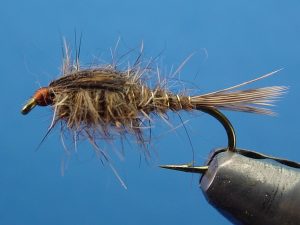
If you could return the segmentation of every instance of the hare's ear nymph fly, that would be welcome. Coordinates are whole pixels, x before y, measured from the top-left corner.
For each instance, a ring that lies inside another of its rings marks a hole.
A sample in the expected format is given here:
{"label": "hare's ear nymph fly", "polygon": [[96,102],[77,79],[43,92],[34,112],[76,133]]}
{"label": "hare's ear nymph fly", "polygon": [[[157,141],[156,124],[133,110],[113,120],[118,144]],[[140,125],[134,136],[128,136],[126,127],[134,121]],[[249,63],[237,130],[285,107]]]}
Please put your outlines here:
{"label": "hare's ear nymph fly", "polygon": [[[218,120],[224,127],[227,133],[229,150],[235,151],[236,141],[234,129],[230,122],[220,110],[226,110],[271,115],[275,114],[269,107],[285,93],[287,88],[283,86],[273,86],[258,88],[244,89],[245,86],[275,74],[278,70],[228,88],[208,93],[201,93],[194,95],[179,90],[175,93],[169,89],[165,80],[157,79],[157,81],[147,83],[150,77],[160,76],[160,71],[151,69],[152,61],[144,63],[140,54],[132,66],[125,66],[122,70],[122,65],[116,66],[115,64],[80,67],[78,61],[79,49],[74,61],[67,46],[65,43],[65,57],[62,68],[62,75],[48,84],[48,86],[38,89],[33,96],[21,110],[21,114],[27,114],[36,106],[51,106],[53,114],[50,130],[58,123],[62,132],[70,131],[76,141],[78,138],[88,140],[99,151],[96,140],[112,140],[122,138],[126,135],[131,135],[142,148],[146,147],[150,140],[147,136],[146,129],[151,130],[151,125],[147,126],[147,122],[151,123],[155,116],[160,117],[167,123],[168,112],[183,112],[201,111],[209,114]],[[107,159],[107,154],[103,153],[103,157]]]}
{"label": "hare's ear nymph fly", "polygon": [[47,106],[52,104],[53,102],[54,95],[50,90],[48,87],[42,87],[36,91],[32,98],[28,100],[28,101],[22,109],[21,112],[24,115],[28,114],[36,105],[41,106]]}

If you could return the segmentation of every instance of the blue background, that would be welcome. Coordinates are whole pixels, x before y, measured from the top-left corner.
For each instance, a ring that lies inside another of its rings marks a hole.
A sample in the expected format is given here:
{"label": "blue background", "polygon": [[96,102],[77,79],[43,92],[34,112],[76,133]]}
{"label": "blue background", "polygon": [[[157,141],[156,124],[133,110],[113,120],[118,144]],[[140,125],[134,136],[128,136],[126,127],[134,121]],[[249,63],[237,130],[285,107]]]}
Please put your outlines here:
{"label": "blue background", "polygon": [[[120,52],[138,47],[143,40],[146,59],[161,54],[158,62],[163,74],[169,73],[171,69],[179,66],[190,53],[196,53],[180,73],[180,81],[187,81],[186,85],[201,93],[227,87],[256,77],[280,68],[285,68],[279,74],[258,83],[253,86],[278,85],[288,85],[291,91],[275,107],[280,116],[271,117],[239,113],[226,112],[236,129],[238,136],[238,146],[289,159],[300,161],[299,148],[299,121],[297,117],[300,89],[300,1],[169,1],[139,1],[135,0],[125,1],[108,0],[96,1],[72,1],[2,0],[0,10],[1,88],[0,134],[0,224],[7,225],[29,224],[34,225],[70,224],[75,225],[114,224],[230,224],[207,203],[198,187],[198,176],[159,169],[158,164],[191,162],[193,151],[182,127],[173,131],[160,120],[156,120],[153,130],[158,138],[153,141],[152,158],[146,161],[141,150],[134,144],[125,147],[124,160],[119,160],[112,151],[113,163],[128,186],[128,190],[123,189],[109,167],[100,163],[89,144],[85,142],[79,143],[78,152],[67,158],[64,153],[58,129],[53,132],[36,153],[35,149],[46,131],[51,119],[51,110],[46,108],[35,108],[26,118],[20,114],[20,109],[25,102],[40,85],[46,85],[60,74],[61,57],[61,39],[63,35],[74,44],[74,30],[83,34],[81,60],[87,64],[98,58],[110,62],[109,48],[114,46],[120,36]],[[225,133],[217,122],[205,114],[193,113],[191,115],[183,114],[183,120],[189,120],[186,125],[193,144],[197,164],[203,164],[210,150],[226,145]],[[180,125],[180,121],[176,115],[170,115],[174,127]],[[63,177],[61,173],[62,162],[67,164]],[[178,90],[185,86],[179,85]]]}

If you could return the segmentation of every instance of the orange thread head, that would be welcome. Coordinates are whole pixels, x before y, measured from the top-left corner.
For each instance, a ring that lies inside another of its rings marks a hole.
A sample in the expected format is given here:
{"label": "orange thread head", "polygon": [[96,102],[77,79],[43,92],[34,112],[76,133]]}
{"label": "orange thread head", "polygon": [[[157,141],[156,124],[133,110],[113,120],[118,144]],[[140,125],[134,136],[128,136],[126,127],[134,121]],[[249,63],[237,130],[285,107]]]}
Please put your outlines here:
{"label": "orange thread head", "polygon": [[38,89],[34,95],[33,98],[35,100],[36,104],[40,106],[44,106],[51,105],[53,102],[53,98],[54,98],[53,94],[49,89],[48,87],[43,87],[39,89]]}
{"label": "orange thread head", "polygon": [[25,115],[31,111],[36,105],[43,106],[45,106],[53,104],[54,94],[50,89],[46,87],[42,87],[36,91],[34,95],[26,104],[22,109],[21,112],[24,116]]}

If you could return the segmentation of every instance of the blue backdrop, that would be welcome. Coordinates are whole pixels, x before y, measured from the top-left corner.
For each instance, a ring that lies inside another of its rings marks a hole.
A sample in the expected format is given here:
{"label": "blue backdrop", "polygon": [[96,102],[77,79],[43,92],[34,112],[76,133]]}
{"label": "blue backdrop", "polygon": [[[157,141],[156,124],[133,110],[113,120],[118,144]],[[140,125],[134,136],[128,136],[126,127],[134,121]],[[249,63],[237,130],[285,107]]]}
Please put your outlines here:
{"label": "blue backdrop", "polygon": [[[300,124],[297,115],[300,90],[300,5],[299,1],[171,1],[103,0],[73,1],[2,0],[0,11],[1,87],[0,135],[0,224],[7,225],[42,225],[152,224],[230,224],[206,202],[198,186],[199,176],[159,169],[158,164],[191,162],[193,151],[177,116],[170,114],[170,119],[175,129],[168,127],[160,119],[156,120],[153,129],[156,135],[152,143],[150,160],[145,160],[141,149],[129,138],[130,145],[125,145],[123,161],[112,152],[113,162],[129,189],[123,189],[109,167],[101,164],[94,155],[91,146],[85,142],[79,143],[78,152],[67,158],[61,143],[58,129],[54,131],[39,149],[35,151],[51,120],[51,110],[47,108],[36,108],[26,118],[19,113],[22,105],[40,85],[44,86],[59,75],[62,56],[60,39],[64,36],[74,44],[74,31],[83,34],[81,53],[82,63],[87,64],[96,61],[110,62],[109,50],[121,36],[120,53],[139,47],[140,43],[144,43],[145,58],[160,56],[158,63],[164,75],[180,65],[191,53],[195,53],[182,70],[174,89],[191,88],[194,92],[203,93],[234,85],[280,68],[285,68],[279,74],[259,82],[254,86],[277,85],[288,85],[291,91],[277,104],[276,110],[280,116],[271,117],[239,113],[226,112],[236,129],[238,136],[238,146],[289,159],[300,161],[298,145]],[[182,114],[194,148],[196,163],[200,165],[204,162],[210,150],[226,145],[226,136],[220,125],[210,117],[200,113]],[[61,172],[62,164],[65,169],[63,177]],[[120,148],[117,142],[115,148]]]}

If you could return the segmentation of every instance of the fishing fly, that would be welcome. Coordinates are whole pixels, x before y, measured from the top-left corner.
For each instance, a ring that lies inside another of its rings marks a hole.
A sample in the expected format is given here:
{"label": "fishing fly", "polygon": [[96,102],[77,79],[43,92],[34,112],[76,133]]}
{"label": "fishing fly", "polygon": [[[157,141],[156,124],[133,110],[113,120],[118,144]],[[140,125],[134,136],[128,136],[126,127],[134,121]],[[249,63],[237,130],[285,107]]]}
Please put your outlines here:
{"label": "fishing fly", "polygon": [[[36,106],[51,106],[53,110],[53,118],[48,133],[59,121],[62,128],[72,131],[73,134],[88,139],[94,146],[96,138],[105,139],[111,139],[116,134],[123,136],[127,134],[133,134],[136,138],[138,143],[144,144],[144,139],[143,132],[146,122],[151,122],[154,116],[159,116],[165,120],[167,111],[175,112],[199,110],[210,114],[220,119],[220,115],[224,119],[223,114],[218,110],[227,110],[272,115],[273,113],[268,107],[284,93],[287,88],[283,86],[274,86],[251,89],[239,90],[244,86],[272,75],[278,71],[275,71],[255,79],[224,89],[209,93],[190,96],[171,92],[164,84],[158,83],[156,87],[151,88],[144,79],[145,73],[149,73],[149,70],[141,65],[138,59],[134,65],[124,70],[119,69],[114,65],[93,66],[86,68],[80,66],[78,58],[73,62],[69,53],[68,47],[65,47],[66,54],[64,58],[62,69],[62,76],[57,79],[52,81],[48,86],[38,89],[21,110],[22,114],[27,114]],[[235,149],[234,143],[229,148]],[[154,73],[151,69],[150,73]]]}

